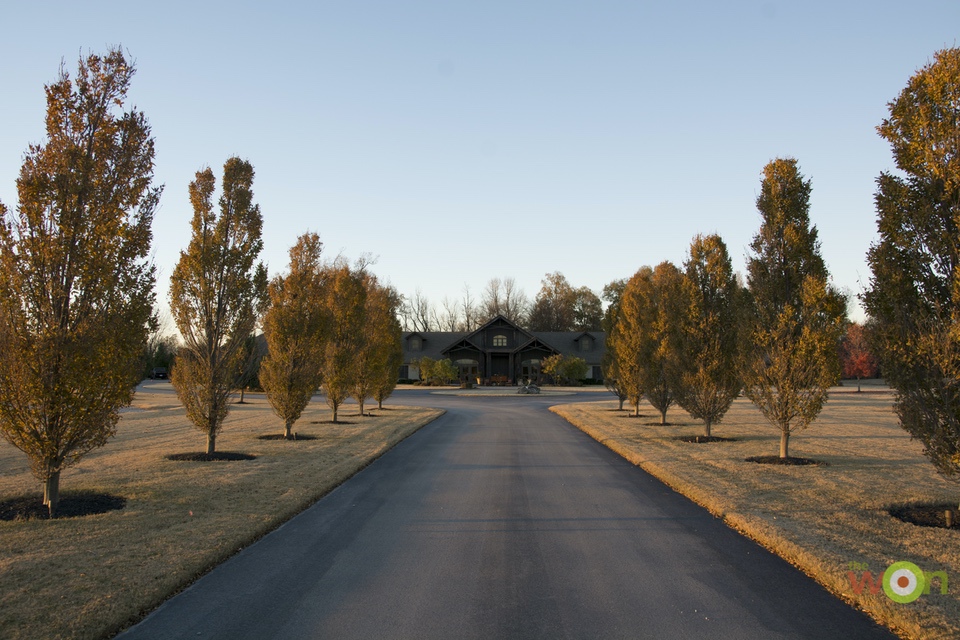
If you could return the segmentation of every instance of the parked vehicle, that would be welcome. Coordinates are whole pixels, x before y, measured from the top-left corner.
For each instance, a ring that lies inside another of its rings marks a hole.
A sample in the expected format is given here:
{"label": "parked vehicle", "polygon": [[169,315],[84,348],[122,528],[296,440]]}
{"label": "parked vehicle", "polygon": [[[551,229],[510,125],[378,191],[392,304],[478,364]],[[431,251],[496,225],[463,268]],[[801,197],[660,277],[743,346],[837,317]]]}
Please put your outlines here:
{"label": "parked vehicle", "polygon": [[157,367],[152,369],[149,376],[150,379],[161,379],[165,380],[168,379],[168,372],[166,368],[162,367]]}

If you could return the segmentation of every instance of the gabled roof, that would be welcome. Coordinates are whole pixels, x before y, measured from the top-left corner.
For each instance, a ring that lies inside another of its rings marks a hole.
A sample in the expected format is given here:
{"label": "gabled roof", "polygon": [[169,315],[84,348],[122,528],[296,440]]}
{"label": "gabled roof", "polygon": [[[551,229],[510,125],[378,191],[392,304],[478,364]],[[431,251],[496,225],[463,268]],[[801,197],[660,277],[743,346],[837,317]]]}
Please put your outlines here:
{"label": "gabled roof", "polygon": [[514,353],[536,349],[540,349],[557,354],[561,352],[558,349],[549,344],[538,337],[532,335],[531,339],[520,345],[514,350]]}
{"label": "gabled roof", "polygon": [[[515,353],[538,348],[554,353],[579,356],[594,364],[598,363],[605,348],[606,333],[597,331],[547,332],[532,332],[524,329],[502,315],[498,315],[471,332],[404,332],[403,339],[405,358],[412,360],[425,356],[437,360],[447,357],[449,353],[458,349],[484,352],[482,334],[491,327],[500,326],[506,329],[517,331],[519,335],[518,346],[510,350]],[[408,339],[415,336],[422,338],[421,351],[407,351]],[[593,348],[588,351],[580,351],[580,341],[587,335],[594,340]]]}
{"label": "gabled roof", "polygon": [[[586,331],[582,332],[533,332],[535,336],[552,346],[561,353],[581,357],[589,363],[599,363],[601,356],[605,350],[606,334],[600,331]],[[584,336],[590,336],[594,341],[593,348],[588,351],[580,351],[580,342]]]}
{"label": "gabled roof", "polygon": [[[467,332],[406,332],[402,334],[402,344],[405,355],[409,353],[413,358],[428,357],[435,360],[443,359],[443,350],[450,343],[467,335]],[[417,351],[408,351],[409,337],[419,337],[421,340],[421,350]]]}
{"label": "gabled roof", "polygon": [[488,328],[496,324],[506,325],[507,327],[520,332],[526,336],[533,337],[532,334],[504,316],[502,315],[498,315],[493,318],[482,325],[469,335],[471,336],[478,335]]}
{"label": "gabled roof", "polygon": [[455,350],[460,349],[476,351],[483,351],[480,347],[470,340],[469,337],[464,337],[451,343],[446,347],[442,349],[441,354],[446,355]]}

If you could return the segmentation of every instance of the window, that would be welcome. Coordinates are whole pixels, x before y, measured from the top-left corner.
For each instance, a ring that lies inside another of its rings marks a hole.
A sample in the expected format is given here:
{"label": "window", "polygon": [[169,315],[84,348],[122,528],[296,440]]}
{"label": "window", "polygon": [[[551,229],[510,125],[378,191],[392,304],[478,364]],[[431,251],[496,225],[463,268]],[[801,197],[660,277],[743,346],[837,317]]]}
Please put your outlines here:
{"label": "window", "polygon": [[411,337],[409,340],[409,351],[421,351],[421,339],[418,337]]}
{"label": "window", "polygon": [[583,336],[580,340],[580,351],[588,351],[592,350],[593,346],[592,338],[589,336]]}
{"label": "window", "polygon": [[493,347],[507,347],[507,337],[504,335],[495,335],[492,340]]}

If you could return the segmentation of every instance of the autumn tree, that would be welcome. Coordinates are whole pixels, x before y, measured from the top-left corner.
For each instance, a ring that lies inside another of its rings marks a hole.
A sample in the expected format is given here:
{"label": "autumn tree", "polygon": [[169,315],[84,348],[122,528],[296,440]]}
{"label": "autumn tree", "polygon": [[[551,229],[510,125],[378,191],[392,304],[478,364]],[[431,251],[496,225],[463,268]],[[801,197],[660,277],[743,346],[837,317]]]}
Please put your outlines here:
{"label": "autumn tree", "polygon": [[270,305],[264,317],[263,325],[267,351],[261,366],[260,381],[274,412],[284,423],[284,439],[293,439],[292,428],[321,385],[321,366],[324,353],[324,341],[329,323],[327,311],[324,305],[326,281],[321,262],[322,244],[317,233],[307,233],[300,236],[289,252],[290,259],[289,272],[273,278],[268,287]]}
{"label": "autumn tree", "polygon": [[639,344],[642,369],[644,395],[660,414],[662,424],[667,424],[667,411],[676,401],[680,382],[681,356],[678,333],[684,305],[681,300],[682,290],[682,274],[671,262],[663,262],[655,268],[651,275],[648,288],[642,288],[633,293],[640,296],[644,307],[638,325],[641,332]]}
{"label": "autumn tree", "polygon": [[613,332],[613,328],[619,310],[620,298],[627,283],[627,279],[618,279],[604,286],[602,297],[608,304],[601,321],[601,328],[608,336],[607,346],[601,359],[601,367],[605,387],[618,398],[619,405],[618,410],[622,411],[624,403],[628,398],[625,387],[619,373],[616,352],[609,339]]}
{"label": "autumn tree", "polygon": [[788,458],[789,436],[807,427],[816,419],[828,397],[828,388],[840,380],[838,345],[844,330],[846,299],[829,282],[829,273],[821,255],[817,229],[810,224],[809,209],[811,183],[801,175],[795,159],[777,159],[766,165],[757,204],[761,217],[761,226],[750,246],[752,254],[748,256],[748,284],[753,304],[747,330],[750,344],[743,369],[745,393],[770,422],[781,431],[780,458]]}
{"label": "autumn tree", "polygon": [[385,387],[384,383],[392,377],[395,386],[399,367],[396,356],[399,351],[402,360],[401,330],[396,317],[401,298],[393,288],[381,285],[373,274],[363,273],[362,277],[366,288],[365,304],[359,338],[359,342],[354,361],[355,370],[351,391],[352,396],[358,403],[360,416],[364,415],[364,408],[366,399]]}
{"label": "autumn tree", "polygon": [[575,291],[562,273],[554,272],[546,275],[542,281],[541,289],[536,296],[530,311],[528,322],[528,326],[531,331],[567,331],[572,330],[574,323],[573,311],[575,296]]}
{"label": "autumn tree", "polygon": [[634,408],[634,415],[639,416],[639,407],[644,395],[644,367],[646,356],[645,322],[647,318],[646,298],[642,293],[652,287],[653,270],[648,266],[643,266],[627,281],[618,297],[616,317],[612,324],[607,341],[607,349],[613,353],[619,389],[627,396],[627,400]]}
{"label": "autumn tree", "polygon": [[328,285],[325,291],[324,305],[330,320],[324,342],[324,353],[322,361],[322,383],[326,401],[332,412],[332,421],[337,424],[339,407],[349,398],[356,379],[355,357],[361,348],[367,293],[363,271],[353,270],[344,260],[339,260],[325,268]]}
{"label": "autumn tree", "polygon": [[864,325],[857,323],[850,323],[840,344],[840,354],[843,376],[849,378],[857,378],[857,393],[861,392],[861,386],[860,382],[862,378],[872,378],[877,376],[879,372],[878,364],[868,342]]}
{"label": "autumn tree", "polygon": [[741,389],[740,374],[742,343],[740,323],[743,318],[743,295],[736,279],[726,245],[718,235],[697,235],[691,245],[688,260],[684,263],[683,294],[681,299],[684,306],[679,315],[680,337],[680,370],[677,391],[677,403],[693,417],[703,421],[705,437],[710,437],[712,426],[720,422]]}
{"label": "autumn tree", "polygon": [[960,48],[937,51],[933,61],[918,71],[889,107],[890,116],[878,127],[879,134],[890,143],[900,175],[884,172],[877,180],[876,204],[879,239],[869,250],[867,258],[872,271],[871,286],[862,298],[870,319],[870,336],[886,380],[896,391],[895,409],[902,427],[924,444],[924,452],[942,474],[953,477],[960,472]]}
{"label": "autumn tree", "polygon": [[457,378],[459,371],[449,358],[437,360],[424,356],[417,361],[420,379],[424,384],[441,385]]}
{"label": "autumn tree", "polygon": [[182,252],[171,278],[170,307],[184,343],[172,373],[171,380],[190,420],[207,438],[206,455],[215,454],[216,440],[229,409],[228,401],[239,356],[245,341],[251,334],[268,301],[266,269],[262,263],[255,262],[262,248],[262,219],[259,206],[253,203],[252,184],[255,171],[250,163],[235,157],[227,160],[223,169],[222,191],[219,201],[219,215],[215,212],[213,198],[217,182],[210,167],[199,171],[189,187],[190,200],[193,207],[192,236],[187,250]]}
{"label": "autumn tree", "polygon": [[583,286],[574,290],[573,308],[572,312],[573,318],[572,330],[581,331],[600,331],[602,327],[604,314],[601,298],[588,287]]}
{"label": "autumn tree", "polygon": [[382,363],[374,382],[373,397],[378,402],[378,409],[382,409],[384,401],[391,395],[397,386],[400,368],[403,364],[402,329],[394,314],[392,320],[385,329],[386,347],[382,355],[386,358]]}
{"label": "autumn tree", "polygon": [[152,187],[154,142],[144,113],[123,108],[135,69],[118,48],[102,56],[93,54],[81,59],[74,79],[62,66],[58,79],[47,87],[46,142],[28,147],[17,183],[18,207],[13,215],[0,203],[0,429],[5,439],[28,456],[32,470],[44,488],[43,500],[51,517],[57,516],[61,472],[114,435],[121,407],[130,404],[141,373],[141,358],[152,326],[155,272],[150,260],[151,226],[162,188]]}
{"label": "autumn tree", "polygon": [[585,377],[589,367],[584,359],[574,356],[555,354],[542,359],[542,372],[553,377],[556,383],[577,384]]}

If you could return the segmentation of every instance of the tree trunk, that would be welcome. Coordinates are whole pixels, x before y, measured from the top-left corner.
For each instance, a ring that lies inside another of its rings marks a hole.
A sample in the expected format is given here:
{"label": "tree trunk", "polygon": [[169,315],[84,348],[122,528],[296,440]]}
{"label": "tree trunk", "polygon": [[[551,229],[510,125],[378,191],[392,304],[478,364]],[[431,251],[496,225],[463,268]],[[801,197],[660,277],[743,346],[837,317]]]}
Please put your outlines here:
{"label": "tree trunk", "polygon": [[661,420],[660,424],[662,425],[666,425],[667,423],[667,411],[668,410],[665,409],[661,410]]}
{"label": "tree trunk", "polygon": [[624,404],[625,398],[621,396],[619,398],[619,411],[623,411],[624,409]]}
{"label": "tree trunk", "polygon": [[858,375],[857,380],[858,387],[857,389],[857,393],[860,393],[861,391],[860,377]]}
{"label": "tree trunk", "polygon": [[383,400],[381,399],[382,400],[378,400],[378,410],[382,410],[383,408],[382,404]]}
{"label": "tree trunk", "polygon": [[212,433],[207,433],[207,440],[206,455],[213,455],[215,452],[216,438],[216,434]]}
{"label": "tree trunk", "polygon": [[240,397],[238,401],[238,404],[244,404],[245,402],[245,386],[241,386],[240,391]]}
{"label": "tree trunk", "polygon": [[781,430],[780,453],[779,457],[783,459],[789,457],[788,452],[788,447],[790,431],[786,430]]}
{"label": "tree trunk", "polygon": [[47,506],[49,516],[52,520],[56,516],[59,502],[59,487],[60,471],[55,471],[44,481],[44,489],[43,504]]}
{"label": "tree trunk", "polygon": [[285,423],[284,438],[288,440],[292,438],[292,426],[293,422],[288,419]]}
{"label": "tree trunk", "polygon": [[639,401],[635,404],[634,410],[634,414],[635,418],[640,416],[639,405],[640,405]]}
{"label": "tree trunk", "polygon": [[362,418],[364,415],[364,399],[359,400],[359,414]]}
{"label": "tree trunk", "polygon": [[335,425],[338,421],[338,405],[333,406],[333,422]]}
{"label": "tree trunk", "polygon": [[712,424],[711,420],[708,418],[704,420],[704,434],[707,438],[711,437],[711,432]]}

